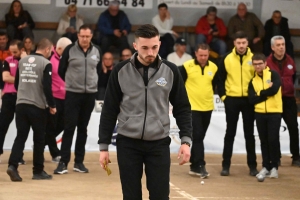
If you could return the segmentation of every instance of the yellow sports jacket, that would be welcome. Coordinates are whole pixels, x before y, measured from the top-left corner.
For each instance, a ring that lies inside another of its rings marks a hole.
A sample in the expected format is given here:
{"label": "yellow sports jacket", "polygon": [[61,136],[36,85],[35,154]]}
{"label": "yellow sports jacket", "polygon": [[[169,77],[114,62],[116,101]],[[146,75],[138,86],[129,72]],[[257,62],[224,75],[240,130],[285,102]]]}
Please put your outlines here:
{"label": "yellow sports jacket", "polygon": [[210,111],[214,109],[213,97],[214,93],[213,89],[214,89],[215,82],[217,78],[216,74],[219,68],[212,62],[208,61],[206,66],[202,68],[199,64],[196,59],[191,60],[187,61],[183,64],[183,67],[179,68],[180,71],[184,80],[189,100],[191,105],[191,109],[195,111]]}
{"label": "yellow sports jacket", "polygon": [[[262,77],[255,73],[255,75],[251,81],[250,81],[248,90],[249,92],[249,96],[248,96],[250,103],[255,104],[255,112],[260,113],[282,113],[282,105],[281,84],[281,80],[279,74],[276,72],[271,70],[267,67],[263,70],[263,74]],[[272,86],[270,88],[270,86],[271,81],[272,82]]]}
{"label": "yellow sports jacket", "polygon": [[245,54],[241,56],[236,53],[236,48],[234,48],[231,53],[227,54],[224,58],[219,67],[220,79],[218,86],[218,92],[223,101],[227,96],[238,97],[248,97],[248,86],[251,79],[254,75],[254,69],[252,65],[252,57],[253,55],[249,47]]}

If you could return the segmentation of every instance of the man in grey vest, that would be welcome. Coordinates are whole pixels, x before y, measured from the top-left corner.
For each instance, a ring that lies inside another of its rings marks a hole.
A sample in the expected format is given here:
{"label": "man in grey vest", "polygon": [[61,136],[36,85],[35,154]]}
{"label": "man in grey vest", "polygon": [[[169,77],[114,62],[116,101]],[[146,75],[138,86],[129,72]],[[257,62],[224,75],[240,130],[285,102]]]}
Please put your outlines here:
{"label": "man in grey vest", "polygon": [[36,53],[26,56],[19,61],[19,65],[14,84],[18,92],[16,106],[16,119],[17,135],[12,148],[7,173],[10,177],[11,181],[22,181],[17,169],[18,169],[18,163],[23,154],[24,147],[31,127],[33,130],[33,140],[34,144],[33,163],[33,175],[32,179],[37,180],[48,179],[52,179],[52,176],[47,174],[44,170],[44,158],[45,134],[46,121],[47,119],[46,107],[49,106],[51,114],[56,114],[56,109],[55,102],[53,97],[51,88],[52,82],[52,65],[47,59],[51,54],[52,44],[50,40],[46,39],[42,39],[38,44]]}
{"label": "man in grey vest", "polygon": [[93,34],[91,28],[83,24],[79,29],[78,36],[78,41],[66,47],[63,53],[60,61],[58,73],[65,82],[66,93],[65,102],[65,108],[64,113],[65,117],[64,132],[62,139],[61,152],[61,159],[57,167],[54,171],[54,174],[63,174],[68,172],[67,168],[70,158],[72,142],[75,129],[77,126],[77,136],[75,148],[75,162],[73,170],[77,172],[88,173],[88,169],[83,164],[85,152],[85,146],[87,138],[87,127],[94,107],[98,84],[98,75],[101,71],[102,65],[100,48],[92,44],[91,41]]}

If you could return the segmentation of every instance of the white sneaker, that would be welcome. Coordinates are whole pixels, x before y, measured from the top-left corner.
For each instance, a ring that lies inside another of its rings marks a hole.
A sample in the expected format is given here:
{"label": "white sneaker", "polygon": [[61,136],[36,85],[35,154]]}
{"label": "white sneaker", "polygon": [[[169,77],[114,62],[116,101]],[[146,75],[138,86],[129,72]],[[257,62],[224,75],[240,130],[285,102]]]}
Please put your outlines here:
{"label": "white sneaker", "polygon": [[278,178],[278,171],[275,167],[273,168],[272,168],[270,172],[270,176],[268,177],[273,178]]}
{"label": "white sneaker", "polygon": [[262,169],[256,176],[257,178],[259,175],[263,175],[265,177],[269,177],[270,176],[270,172],[264,167]]}

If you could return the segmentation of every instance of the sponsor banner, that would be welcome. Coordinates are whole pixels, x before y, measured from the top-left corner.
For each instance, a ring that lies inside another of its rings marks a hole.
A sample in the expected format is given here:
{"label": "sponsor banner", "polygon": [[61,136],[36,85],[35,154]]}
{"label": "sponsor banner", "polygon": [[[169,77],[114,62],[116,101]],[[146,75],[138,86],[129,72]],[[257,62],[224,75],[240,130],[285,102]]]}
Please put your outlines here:
{"label": "sponsor banner", "polygon": [[[79,7],[92,8],[104,7],[102,8],[108,7],[109,3],[109,0],[56,0],[56,6],[59,7],[66,7],[70,5],[71,4],[76,4],[78,8]],[[153,1],[151,0],[119,0],[121,9],[127,8],[134,9],[152,9],[153,7]]]}
{"label": "sponsor banner", "polygon": [[166,3],[168,6],[169,7],[191,8],[205,8],[205,9],[210,6],[214,6],[218,8],[219,9],[236,9],[238,4],[241,3],[245,3],[248,9],[253,9],[253,0],[158,0],[157,2],[158,4],[162,3]]}

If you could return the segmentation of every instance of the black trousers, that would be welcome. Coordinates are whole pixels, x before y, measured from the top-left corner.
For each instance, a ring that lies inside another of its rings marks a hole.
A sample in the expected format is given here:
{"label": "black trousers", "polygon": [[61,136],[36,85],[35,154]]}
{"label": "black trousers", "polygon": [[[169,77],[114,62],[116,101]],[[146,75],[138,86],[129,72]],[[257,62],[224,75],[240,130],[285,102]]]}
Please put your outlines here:
{"label": "black trousers", "polygon": [[7,93],[3,95],[2,99],[2,103],[0,115],[0,155],[3,154],[3,147],[5,139],[9,126],[13,119],[14,118],[16,101],[17,97],[16,93]]}
{"label": "black trousers", "polygon": [[244,134],[246,146],[247,156],[247,163],[250,168],[256,168],[257,166],[255,149],[254,128],[254,106],[250,104],[247,97],[233,97],[227,96],[224,103],[225,104],[225,108],[227,127],[225,136],[224,140],[223,159],[222,166],[225,168],[229,168],[231,164],[231,160],[233,148],[234,140],[236,133],[237,125],[239,117],[240,112],[242,113]]}
{"label": "black trousers", "polygon": [[77,135],[75,147],[75,163],[83,163],[84,158],[85,154],[85,146],[87,138],[87,128],[90,118],[92,112],[94,108],[95,103],[95,99],[96,93],[76,93],[67,91],[66,93],[64,114],[65,118],[64,123],[64,131],[62,139],[61,150],[61,160],[59,160],[67,165],[70,161],[71,151],[72,142],[74,134],[75,129],[77,126]]}
{"label": "black trousers", "polygon": [[297,106],[296,101],[294,97],[282,97],[283,105],[283,110],[282,117],[286,124],[289,132],[290,140],[290,151],[293,157],[293,160],[295,160],[299,159],[299,132],[297,118]]}
{"label": "black trousers", "polygon": [[259,136],[261,143],[261,149],[263,162],[262,164],[266,169],[270,170],[274,167],[278,170],[278,166],[279,156],[277,152],[279,151],[279,134],[281,119],[281,114],[279,113],[268,114],[262,113],[255,113],[255,116],[257,128],[259,135]]}
{"label": "black trousers", "polygon": [[210,122],[212,111],[192,111],[192,116],[193,136],[193,142],[191,150],[191,159],[190,157],[191,168],[197,168],[201,165],[205,165],[206,163],[204,159],[204,143],[203,141],[204,139]]}
{"label": "black trousers", "polygon": [[134,139],[123,136],[118,133],[117,140],[117,158],[119,167],[121,183],[122,184],[123,200],[142,200],[142,190],[141,180],[143,173],[143,165],[144,163],[146,177],[147,187],[150,196],[149,197],[150,200],[168,200],[170,191],[169,187],[170,173],[170,150],[169,146],[171,141],[170,137],[155,141],[147,141],[138,139]]}
{"label": "black trousers", "polygon": [[9,165],[13,165],[16,168],[18,168],[18,161],[22,158],[23,154],[24,147],[31,127],[33,130],[33,140],[34,144],[33,157],[33,172],[34,174],[43,172],[44,166],[44,157],[45,135],[45,130],[47,118],[46,109],[42,109],[30,104],[16,104],[16,119],[17,135],[14,142],[9,160]]}
{"label": "black trousers", "polygon": [[101,49],[104,55],[109,49],[109,47],[113,45],[117,47],[119,50],[120,56],[124,49],[129,48],[129,46],[127,36],[124,36],[118,37],[114,35],[106,35],[108,36],[103,36],[100,41],[101,45]]}
{"label": "black trousers", "polygon": [[46,134],[45,145],[48,145],[49,150],[52,157],[53,158],[60,156],[60,151],[57,146],[56,139],[56,138],[64,129],[64,100],[55,98],[56,108],[57,111],[55,115],[53,115],[49,112],[48,111],[46,130]]}
{"label": "black trousers", "polygon": [[168,55],[169,54],[173,52],[174,51],[173,47],[174,49],[174,43],[175,45],[174,39],[172,35],[173,34],[167,33],[165,34],[164,35],[160,37],[161,45],[159,50],[159,54],[162,58],[166,59]]}

